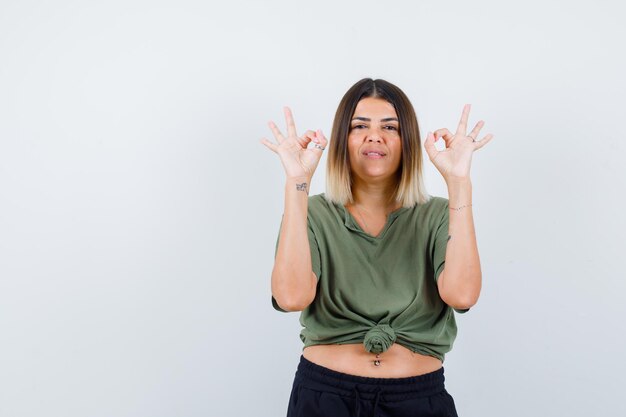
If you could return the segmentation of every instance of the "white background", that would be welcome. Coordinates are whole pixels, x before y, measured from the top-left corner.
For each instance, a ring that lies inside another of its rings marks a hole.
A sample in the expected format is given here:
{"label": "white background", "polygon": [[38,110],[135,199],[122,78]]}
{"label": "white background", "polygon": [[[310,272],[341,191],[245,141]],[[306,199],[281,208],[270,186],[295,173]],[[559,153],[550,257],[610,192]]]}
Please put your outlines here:
{"label": "white background", "polygon": [[[339,99],[353,83],[364,77],[383,78],[403,88],[415,106],[422,134],[441,127],[456,128],[464,103],[473,103],[469,125],[486,120],[482,135],[494,133],[493,141],[474,154],[472,170],[474,213],[483,271],[483,290],[478,304],[466,316],[458,315],[459,335],[445,362],[446,384],[462,417],[625,415],[624,270],[624,95],[623,13],[619,2],[545,1],[504,2],[494,1],[381,2],[377,1],[233,1],[226,4],[203,1],[3,1],[0,5],[0,417],[37,416],[268,416],[283,416],[302,347],[297,313],[276,313],[270,304],[270,275],[283,204],[284,173],[278,157],[258,142],[271,135],[266,123],[271,119],[284,127],[282,105],[291,105],[299,130],[320,128],[328,134]],[[444,181],[426,158],[426,187],[431,194],[448,197]],[[324,158],[313,180],[311,195],[324,191]]]}

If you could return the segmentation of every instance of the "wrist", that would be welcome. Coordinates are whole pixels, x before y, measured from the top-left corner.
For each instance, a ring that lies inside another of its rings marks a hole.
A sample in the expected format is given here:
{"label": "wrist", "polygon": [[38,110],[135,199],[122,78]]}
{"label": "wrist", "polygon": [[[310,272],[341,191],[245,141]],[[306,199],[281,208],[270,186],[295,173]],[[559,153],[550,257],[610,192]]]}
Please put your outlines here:
{"label": "wrist", "polygon": [[471,180],[469,176],[467,177],[449,177],[445,178],[445,181],[448,187],[455,186],[470,186],[471,188]]}
{"label": "wrist", "polygon": [[449,205],[451,208],[455,208],[466,205],[472,205],[472,186],[471,182],[468,178],[463,180],[459,179],[452,180],[447,182]]}
{"label": "wrist", "polygon": [[310,176],[289,176],[286,178],[286,182],[290,184],[295,183],[300,183],[305,182],[308,184],[310,184],[312,177]]}
{"label": "wrist", "polygon": [[296,177],[287,177],[285,184],[285,187],[288,192],[294,191],[301,192],[305,195],[309,194],[310,185],[311,181],[311,177],[307,176],[298,176]]}

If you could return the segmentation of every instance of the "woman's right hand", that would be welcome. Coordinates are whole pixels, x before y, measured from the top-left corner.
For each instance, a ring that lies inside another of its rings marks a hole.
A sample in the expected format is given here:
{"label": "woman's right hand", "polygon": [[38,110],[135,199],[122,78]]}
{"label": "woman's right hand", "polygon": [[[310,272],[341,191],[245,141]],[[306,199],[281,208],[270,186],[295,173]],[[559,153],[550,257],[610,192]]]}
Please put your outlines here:
{"label": "woman's right hand", "polygon": [[[260,139],[262,143],[271,150],[279,155],[282,164],[288,178],[299,178],[304,177],[311,178],[313,175],[328,141],[319,129],[314,132],[309,130],[301,137],[297,136],[294,120],[290,109],[285,106],[284,111],[287,124],[287,129],[288,133],[287,138],[282,134],[274,122],[270,121],[268,124],[274,135],[278,144],[274,143],[265,138]],[[306,148],[311,141],[315,144],[312,148]],[[318,148],[319,145],[322,149]]]}

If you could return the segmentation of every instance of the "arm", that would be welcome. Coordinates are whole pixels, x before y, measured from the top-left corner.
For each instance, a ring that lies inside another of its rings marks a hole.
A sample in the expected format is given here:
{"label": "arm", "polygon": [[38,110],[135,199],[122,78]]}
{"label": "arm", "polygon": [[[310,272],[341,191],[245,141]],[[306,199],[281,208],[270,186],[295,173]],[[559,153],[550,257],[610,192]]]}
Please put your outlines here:
{"label": "arm", "polygon": [[[461,309],[467,309],[476,304],[480,294],[482,277],[471,206],[455,210],[449,209],[449,236],[447,244],[445,259],[445,266],[439,277],[438,282],[439,293],[444,302],[454,308]],[[472,188],[470,178],[458,181],[448,181],[449,203],[449,208],[456,208],[466,205],[472,205]]]}
{"label": "arm", "polygon": [[313,272],[307,229],[308,192],[310,181],[310,177],[287,178],[285,189],[285,206],[276,255],[271,280],[272,294],[280,307],[287,311],[300,311],[307,307],[315,298],[317,282],[317,278]]}
{"label": "arm", "polygon": [[[471,105],[466,103],[456,132],[454,136],[449,130],[444,128],[428,133],[425,147],[430,159],[443,176],[448,186],[449,198],[449,214],[448,237],[446,249],[444,270],[439,275],[437,285],[442,300],[454,308],[461,310],[468,309],[477,302],[481,288],[481,271],[471,207],[472,189],[470,178],[471,159],[473,152],[483,147],[493,138],[493,134],[488,134],[481,140],[476,140],[485,122],[479,121],[469,135],[466,134],[468,118]],[[445,140],[445,150],[438,151],[434,144],[439,137]]]}
{"label": "arm", "polygon": [[[285,106],[284,111],[289,135],[284,136],[273,122],[269,122],[269,126],[275,136],[277,144],[264,138],[260,141],[272,151],[279,155],[286,174],[285,197],[285,205],[279,238],[271,280],[271,289],[273,300],[282,311],[299,311],[307,307],[315,297],[317,282],[317,277],[313,271],[308,234],[307,216],[308,212],[308,193],[310,181],[318,164],[323,151],[328,142],[320,130],[306,132],[303,137],[298,137],[293,116],[289,108]],[[314,142],[313,148],[308,148],[309,142]]]}

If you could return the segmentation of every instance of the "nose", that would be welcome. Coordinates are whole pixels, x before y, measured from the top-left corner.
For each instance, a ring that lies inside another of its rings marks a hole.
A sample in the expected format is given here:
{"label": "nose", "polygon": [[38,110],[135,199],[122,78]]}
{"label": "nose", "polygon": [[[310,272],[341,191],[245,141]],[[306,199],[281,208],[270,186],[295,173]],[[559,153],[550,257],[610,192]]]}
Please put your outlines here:
{"label": "nose", "polygon": [[369,134],[367,138],[367,142],[378,142],[380,143],[382,141],[381,136],[376,132],[372,132],[374,133]]}

